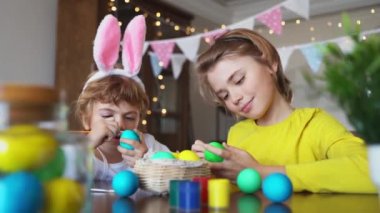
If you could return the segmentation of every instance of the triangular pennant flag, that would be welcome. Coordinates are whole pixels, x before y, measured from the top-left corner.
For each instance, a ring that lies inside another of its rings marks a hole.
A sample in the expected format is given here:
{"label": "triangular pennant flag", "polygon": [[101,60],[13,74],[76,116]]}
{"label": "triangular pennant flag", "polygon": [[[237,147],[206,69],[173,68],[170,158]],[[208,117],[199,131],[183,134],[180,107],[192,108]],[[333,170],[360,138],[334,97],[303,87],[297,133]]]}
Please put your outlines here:
{"label": "triangular pennant flag", "polygon": [[172,40],[167,41],[159,41],[151,42],[150,44],[153,50],[156,54],[158,58],[162,63],[162,64],[165,69],[168,67],[170,60],[172,54],[174,49],[175,44],[174,40]]}
{"label": "triangular pennant flag", "polygon": [[176,42],[178,46],[187,58],[191,61],[195,61],[199,47],[201,35],[195,35],[195,36],[191,36],[184,38],[177,39]]}
{"label": "triangular pennant flag", "polygon": [[310,9],[309,10],[310,5],[309,0],[288,0],[283,3],[283,5],[284,7],[292,11],[305,18],[305,19],[309,19],[309,15]]}
{"label": "triangular pennant flag", "polygon": [[283,47],[284,48],[280,48],[277,50],[279,54],[281,61],[282,66],[284,71],[286,70],[287,64],[291,55],[292,54],[294,50],[293,48]]}
{"label": "triangular pennant flag", "polygon": [[143,50],[142,55],[144,55],[149,46],[149,43],[148,42],[144,42]]}
{"label": "triangular pennant flag", "polygon": [[274,31],[275,34],[280,35],[282,32],[282,23],[281,25],[282,19],[282,13],[280,7],[277,7],[273,9],[258,16],[257,19],[263,23],[265,25]]}
{"label": "triangular pennant flag", "polygon": [[186,57],[182,54],[172,54],[171,62],[173,74],[173,76],[176,80],[179,77],[182,71],[182,67],[185,61],[186,61]]}
{"label": "triangular pennant flag", "polygon": [[251,31],[254,27],[254,17],[250,17],[248,18],[233,24],[227,26],[228,29],[233,29],[242,28],[251,29]]}
{"label": "triangular pennant flag", "polygon": [[162,66],[160,66],[159,62],[160,62],[156,54],[152,52],[149,52],[150,60],[151,65],[154,76],[158,76],[161,72],[162,70]]}
{"label": "triangular pennant flag", "polygon": [[348,53],[352,52],[353,49],[355,44],[353,40],[349,37],[345,37],[340,39],[336,42],[338,46],[339,46],[343,53]]}
{"label": "triangular pennant flag", "polygon": [[228,30],[224,29],[216,29],[218,30],[211,31],[203,34],[203,37],[206,43],[211,44],[213,44],[215,40],[225,33]]}
{"label": "triangular pennant flag", "polygon": [[301,50],[308,63],[310,67],[314,73],[317,72],[322,62],[322,56],[323,58],[322,49],[325,46],[310,45],[308,46],[302,47]]}

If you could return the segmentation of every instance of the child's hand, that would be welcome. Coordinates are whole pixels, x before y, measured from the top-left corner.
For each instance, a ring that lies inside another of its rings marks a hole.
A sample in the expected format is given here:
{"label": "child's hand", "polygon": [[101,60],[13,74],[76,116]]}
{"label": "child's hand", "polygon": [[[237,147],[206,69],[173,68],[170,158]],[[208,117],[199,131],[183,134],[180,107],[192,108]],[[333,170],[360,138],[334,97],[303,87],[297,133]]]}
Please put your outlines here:
{"label": "child's hand", "polygon": [[129,150],[124,148],[120,146],[117,147],[118,151],[122,154],[122,158],[125,159],[128,166],[133,167],[138,159],[142,158],[144,155],[148,150],[148,149],[145,143],[144,136],[142,133],[136,130],[133,130],[137,132],[140,138],[140,142],[123,138],[120,139],[121,142],[126,143],[134,147],[134,150]]}
{"label": "child's hand", "polygon": [[201,159],[204,159],[204,151],[206,150],[205,145],[205,143],[204,142],[200,140],[196,140],[194,144],[192,145],[191,150],[195,152]]}
{"label": "child's hand", "polygon": [[105,119],[100,119],[94,122],[93,123],[92,128],[89,134],[88,134],[90,141],[90,146],[94,148],[96,148],[102,144],[106,141],[110,141],[116,136],[120,133],[120,129],[117,123],[114,119],[104,120]]}
{"label": "child's hand", "polygon": [[248,167],[256,169],[260,172],[261,165],[251,155],[245,151],[228,145],[225,143],[223,143],[225,149],[223,150],[212,146],[208,144],[204,144],[204,148],[224,158],[224,161],[220,163],[209,163],[210,167],[213,174],[219,177],[227,178],[233,181],[235,181],[240,171]]}

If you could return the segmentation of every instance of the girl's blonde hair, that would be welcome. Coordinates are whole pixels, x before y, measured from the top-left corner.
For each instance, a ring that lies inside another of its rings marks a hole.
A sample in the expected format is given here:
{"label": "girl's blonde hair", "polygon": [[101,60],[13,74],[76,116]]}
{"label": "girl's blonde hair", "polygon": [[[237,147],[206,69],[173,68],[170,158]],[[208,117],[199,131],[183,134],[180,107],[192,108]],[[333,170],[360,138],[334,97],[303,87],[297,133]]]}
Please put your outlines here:
{"label": "girl's blonde hair", "polygon": [[82,121],[89,121],[92,111],[94,103],[98,102],[103,103],[111,103],[116,105],[124,101],[133,106],[139,109],[141,118],[144,118],[147,109],[149,104],[149,100],[146,94],[139,84],[131,78],[119,75],[110,75],[95,81],[90,82],[87,86],[82,92],[78,98],[75,111],[77,117]]}
{"label": "girl's blonde hair", "polygon": [[213,45],[199,56],[197,60],[197,71],[200,84],[200,91],[202,96],[207,100],[212,100],[218,104],[225,106],[223,100],[220,99],[212,88],[207,77],[207,72],[220,61],[226,57],[235,56],[250,56],[260,63],[272,69],[272,64],[277,64],[277,70],[275,78],[276,85],[278,90],[285,100],[290,103],[292,98],[292,91],[290,87],[290,82],[284,74],[279,55],[274,46],[266,39],[253,31],[245,29],[236,29],[226,33],[217,39]]}

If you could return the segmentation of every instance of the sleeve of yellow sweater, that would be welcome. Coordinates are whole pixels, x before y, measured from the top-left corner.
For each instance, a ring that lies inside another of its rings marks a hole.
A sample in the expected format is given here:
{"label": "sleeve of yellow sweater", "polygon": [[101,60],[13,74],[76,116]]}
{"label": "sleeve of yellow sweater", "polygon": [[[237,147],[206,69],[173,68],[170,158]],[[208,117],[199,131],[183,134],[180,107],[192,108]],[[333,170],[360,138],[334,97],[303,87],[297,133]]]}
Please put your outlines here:
{"label": "sleeve of yellow sweater", "polygon": [[336,120],[324,111],[319,112],[321,113],[317,113],[310,123],[305,128],[304,134],[308,137],[317,137],[320,139],[314,140],[315,144],[312,145],[316,155],[320,161],[291,165],[286,165],[286,172],[293,184],[294,191],[301,191],[305,190],[315,192],[330,192],[363,193],[375,193],[376,189],[370,179],[365,145],[361,139],[353,135],[349,132]]}

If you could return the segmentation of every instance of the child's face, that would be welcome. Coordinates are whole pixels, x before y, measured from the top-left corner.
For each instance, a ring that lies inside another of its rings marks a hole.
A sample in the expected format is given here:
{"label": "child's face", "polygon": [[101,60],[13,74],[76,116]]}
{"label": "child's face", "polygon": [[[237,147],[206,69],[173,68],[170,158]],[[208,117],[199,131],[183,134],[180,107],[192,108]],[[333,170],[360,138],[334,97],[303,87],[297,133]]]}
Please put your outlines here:
{"label": "child's face", "polygon": [[218,62],[207,74],[208,79],[211,86],[214,90],[219,98],[224,101],[227,108],[233,113],[243,117],[255,119],[260,119],[266,114],[274,100],[277,89],[272,74],[275,74],[275,64],[271,70],[268,66],[263,65],[259,63],[251,57],[247,56],[236,56],[232,57],[227,57]]}
{"label": "child's face", "polygon": [[137,107],[133,106],[126,102],[121,102],[117,105],[109,103],[104,103],[96,102],[93,107],[93,112],[91,116],[91,121],[90,128],[99,123],[97,122],[102,122],[107,124],[115,122],[118,126],[120,130],[133,129],[137,129],[140,119],[140,112]]}

